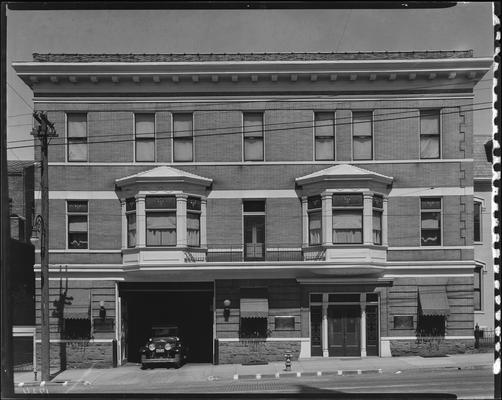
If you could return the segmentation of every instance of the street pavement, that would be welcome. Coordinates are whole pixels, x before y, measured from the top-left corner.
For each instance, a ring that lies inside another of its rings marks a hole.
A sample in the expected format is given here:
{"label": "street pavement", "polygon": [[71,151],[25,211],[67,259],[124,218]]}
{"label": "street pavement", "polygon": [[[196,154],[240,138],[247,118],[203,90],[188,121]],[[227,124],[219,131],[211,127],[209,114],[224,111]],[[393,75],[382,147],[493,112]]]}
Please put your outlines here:
{"label": "street pavement", "polygon": [[285,371],[285,364],[281,362],[249,366],[238,364],[215,365],[209,364],[187,364],[179,369],[157,367],[153,369],[141,370],[139,364],[129,363],[118,368],[100,369],[95,368],[66,370],[58,374],[49,382],[45,382],[41,387],[39,381],[34,381],[33,373],[16,373],[14,376],[17,393],[116,393],[168,392],[173,393],[242,392],[254,391],[263,392],[299,392],[320,391],[393,392],[420,393],[429,389],[441,393],[455,393],[459,391],[467,398],[493,398],[492,354],[468,354],[434,358],[408,357],[381,358],[377,357],[357,358],[312,358],[293,361],[291,371]]}

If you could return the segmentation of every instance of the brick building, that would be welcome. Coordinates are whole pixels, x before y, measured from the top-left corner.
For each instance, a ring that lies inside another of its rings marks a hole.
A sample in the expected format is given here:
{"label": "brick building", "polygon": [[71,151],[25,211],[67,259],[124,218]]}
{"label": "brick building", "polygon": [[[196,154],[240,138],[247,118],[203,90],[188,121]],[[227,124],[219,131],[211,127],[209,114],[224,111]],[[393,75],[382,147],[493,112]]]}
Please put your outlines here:
{"label": "brick building", "polygon": [[138,360],[138,350],[154,325],[176,325],[189,348],[191,361],[224,363],[282,360],[285,351],[291,351],[294,357],[329,356],[386,356],[417,353],[428,347],[422,337],[439,336],[444,351],[465,351],[472,347],[474,319],[473,174],[472,89],[491,66],[491,59],[474,58],[471,50],[419,52],[215,54],[34,54],[33,61],[13,63],[19,77],[33,89],[35,109],[46,111],[60,137],[52,139],[49,152],[51,303],[62,295],[73,298],[55,310],[51,322],[53,360],[71,364],[111,365],[115,345],[119,363]]}

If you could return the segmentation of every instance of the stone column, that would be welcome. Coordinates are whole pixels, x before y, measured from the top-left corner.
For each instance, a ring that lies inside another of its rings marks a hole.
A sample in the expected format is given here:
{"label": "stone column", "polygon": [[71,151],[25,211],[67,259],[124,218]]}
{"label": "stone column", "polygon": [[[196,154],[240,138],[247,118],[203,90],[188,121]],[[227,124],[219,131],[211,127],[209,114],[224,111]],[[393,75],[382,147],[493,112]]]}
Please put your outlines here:
{"label": "stone column", "polygon": [[200,244],[201,248],[206,248],[207,246],[207,233],[206,229],[207,225],[206,226],[207,218],[207,198],[202,196],[201,200],[201,204],[200,225]]}
{"label": "stone column", "polygon": [[177,243],[177,247],[187,247],[187,200],[188,196],[185,194],[177,194],[176,197],[177,210],[176,211],[176,225]]}
{"label": "stone column", "polygon": [[364,200],[363,203],[363,245],[372,245],[373,243],[373,196],[371,192],[364,192],[363,195]]}
{"label": "stone column", "polygon": [[323,236],[322,241],[323,245],[332,245],[333,242],[332,237],[332,193],[324,192],[322,194],[322,232]]}
{"label": "stone column", "polygon": [[322,301],[323,301],[322,306],[322,334],[321,338],[322,348],[323,357],[329,357],[328,333],[328,295],[326,292],[323,296]]}
{"label": "stone column", "polygon": [[382,222],[382,245],[384,246],[388,246],[388,216],[388,199],[387,197],[383,197],[383,201]]}
{"label": "stone column", "polygon": [[121,207],[122,230],[122,249],[128,248],[127,241],[128,230],[127,227],[126,204],[126,199],[120,199]]}
{"label": "stone column", "polygon": [[146,226],[145,203],[145,195],[138,194],[136,197],[136,231],[137,229],[136,236],[136,247],[146,247]]}
{"label": "stone column", "polygon": [[366,357],[367,355],[366,344],[366,293],[361,293],[360,296],[361,317],[360,324],[360,336],[361,344],[360,342],[361,352],[361,357]]}
{"label": "stone column", "polygon": [[306,248],[309,244],[309,230],[308,209],[308,200],[307,196],[302,196],[301,198],[302,214],[302,246]]}

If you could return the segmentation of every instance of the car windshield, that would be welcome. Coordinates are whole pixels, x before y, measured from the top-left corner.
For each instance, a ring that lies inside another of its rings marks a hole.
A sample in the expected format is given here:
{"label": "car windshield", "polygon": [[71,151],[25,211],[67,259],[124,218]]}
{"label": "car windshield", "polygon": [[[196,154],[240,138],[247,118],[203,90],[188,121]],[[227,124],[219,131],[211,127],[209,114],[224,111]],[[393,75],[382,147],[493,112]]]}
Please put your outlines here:
{"label": "car windshield", "polygon": [[178,336],[178,327],[174,326],[170,327],[153,327],[152,330],[152,336],[155,337],[169,337]]}

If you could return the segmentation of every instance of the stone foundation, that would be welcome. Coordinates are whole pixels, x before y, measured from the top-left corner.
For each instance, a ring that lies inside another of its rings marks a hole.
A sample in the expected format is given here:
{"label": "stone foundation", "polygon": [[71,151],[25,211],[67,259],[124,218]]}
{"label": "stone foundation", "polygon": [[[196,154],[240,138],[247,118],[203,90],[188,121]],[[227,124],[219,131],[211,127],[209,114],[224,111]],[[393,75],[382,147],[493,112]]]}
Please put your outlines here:
{"label": "stone foundation", "polygon": [[[108,343],[95,343],[91,341],[69,341],[58,343],[51,342],[50,347],[50,360],[51,368],[57,368],[61,370],[76,368],[108,368],[113,366],[113,346],[111,341]],[[37,364],[40,369],[41,361],[40,355],[41,349],[41,345],[37,342]]]}
{"label": "stone foundation", "polygon": [[474,339],[462,339],[422,340],[391,340],[390,345],[392,356],[428,356],[451,354],[458,354],[469,353],[474,350]]}
{"label": "stone foundation", "polygon": [[270,341],[248,340],[243,339],[242,341],[234,341],[230,342],[224,341],[219,341],[219,364],[230,364],[234,363],[238,364],[247,363],[255,361],[264,361],[268,362],[279,361],[284,361],[284,355],[289,351],[292,355],[292,360],[298,360],[300,352],[301,345],[300,341]]}

